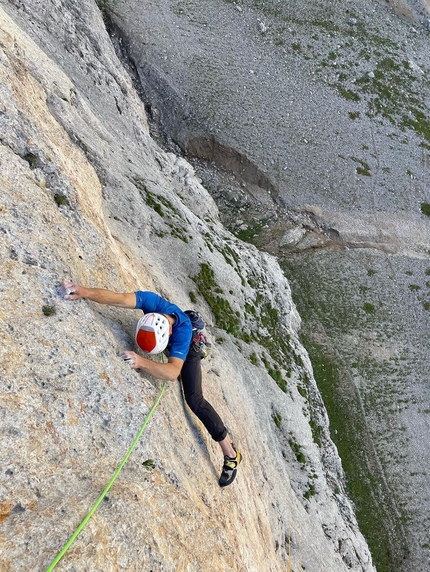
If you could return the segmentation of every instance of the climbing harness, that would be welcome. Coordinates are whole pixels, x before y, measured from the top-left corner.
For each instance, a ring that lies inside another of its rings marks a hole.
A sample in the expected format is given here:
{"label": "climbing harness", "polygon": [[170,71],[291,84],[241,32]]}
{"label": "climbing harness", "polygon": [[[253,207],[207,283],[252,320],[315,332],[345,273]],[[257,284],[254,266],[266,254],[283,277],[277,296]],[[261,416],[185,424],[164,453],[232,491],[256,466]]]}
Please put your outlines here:
{"label": "climbing harness", "polygon": [[211,345],[208,340],[203,331],[205,327],[205,323],[201,317],[196,311],[192,310],[186,310],[185,313],[189,318],[191,322],[192,328],[192,338],[190,346],[191,350],[192,349],[202,357],[202,359],[208,357],[209,349]]}
{"label": "climbing harness", "polygon": [[74,541],[85,526],[104,498],[114,483],[137,444],[151,417],[158,405],[164,393],[166,386],[166,381],[164,381],[162,388],[158,397],[154,404],[148,413],[136,437],[121,463],[118,467],[108,484],[86,516],[72,535],[66,544],[54,560],[51,565],[47,568],[46,572],[51,572],[66,553]]}

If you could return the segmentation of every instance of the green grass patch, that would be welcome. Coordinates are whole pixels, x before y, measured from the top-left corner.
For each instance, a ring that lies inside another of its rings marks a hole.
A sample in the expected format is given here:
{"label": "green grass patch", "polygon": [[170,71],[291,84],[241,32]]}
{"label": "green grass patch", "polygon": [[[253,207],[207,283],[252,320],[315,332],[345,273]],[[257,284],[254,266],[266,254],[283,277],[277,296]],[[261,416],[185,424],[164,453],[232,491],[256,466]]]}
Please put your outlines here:
{"label": "green grass patch", "polygon": [[25,155],[24,155],[23,159],[27,161],[29,165],[31,170],[33,170],[37,168],[38,164],[38,157],[34,154],[30,152],[29,152]]}
{"label": "green grass patch", "polygon": [[278,310],[270,303],[264,300],[262,295],[257,293],[254,300],[254,305],[245,302],[245,312],[243,318],[247,318],[248,325],[252,318],[257,319],[260,327],[267,329],[268,334],[261,334],[257,328],[253,327],[245,329],[242,327],[241,316],[239,312],[234,312],[229,302],[225,297],[222,288],[217,284],[214,271],[208,263],[202,263],[198,274],[192,278],[196,285],[199,292],[208,304],[213,312],[217,326],[246,343],[256,342],[268,352],[270,359],[263,356],[262,360],[268,373],[275,381],[282,391],[287,392],[287,380],[277,362],[281,362],[287,371],[286,377],[291,377],[291,369],[290,364],[294,356],[290,344],[290,336],[282,326]]}
{"label": "green grass patch", "polygon": [[[337,447],[347,478],[347,490],[355,505],[360,528],[366,538],[371,550],[378,572],[391,572],[396,569],[396,558],[389,550],[389,540],[392,536],[392,517],[386,513],[385,504],[379,500],[380,488],[379,472],[373,459],[369,459],[365,453],[365,444],[370,442],[358,397],[349,390],[345,390],[344,377],[335,359],[328,356],[324,348],[305,337],[304,342],[312,362],[316,381],[324,401],[330,420],[331,436]],[[315,427],[316,435],[322,431]],[[350,423],[352,417],[355,423]]]}
{"label": "green grass patch", "polygon": [[193,279],[200,293],[206,301],[214,314],[216,325],[234,336],[239,337],[241,332],[240,323],[229,302],[221,296],[222,290],[217,284],[215,280],[215,274],[209,263],[201,263],[200,272]]}
{"label": "green grass patch", "polygon": [[350,89],[345,88],[342,84],[338,83],[333,86],[336,88],[339,94],[347,100],[350,101],[359,102],[361,98],[360,97],[357,93]]}
{"label": "green grass patch", "polygon": [[274,421],[277,428],[280,429],[282,425],[282,417],[279,413],[275,412],[272,415],[272,417]]}
{"label": "green grass patch", "polygon": [[421,210],[422,214],[426,215],[426,216],[430,217],[430,204],[428,203],[422,203],[421,206]]}
{"label": "green grass patch", "polygon": [[298,462],[304,465],[306,464],[306,458],[301,449],[300,445],[298,444],[294,438],[290,438],[288,442],[289,442],[290,447],[294,454]]}
{"label": "green grass patch", "polygon": [[310,500],[316,493],[316,488],[314,483],[310,482],[308,484],[308,490],[305,492],[304,497],[305,499]]}
{"label": "green grass patch", "polygon": [[55,306],[49,305],[45,305],[42,307],[42,311],[44,315],[48,317],[56,314],[56,310]]}
{"label": "green grass patch", "polygon": [[70,206],[68,198],[64,195],[59,193],[55,193],[57,194],[54,194],[54,200],[58,207],[59,206]]}
{"label": "green grass patch", "polygon": [[258,360],[257,356],[255,352],[254,352],[250,354],[249,358],[251,362],[253,365],[257,365],[258,364]]}
{"label": "green grass patch", "polygon": [[266,223],[266,219],[252,224],[248,224],[246,228],[240,229],[235,231],[235,235],[241,240],[249,243],[258,246],[258,239],[261,232]]}
{"label": "green grass patch", "polygon": [[192,291],[190,291],[189,294],[190,301],[194,304],[198,303],[197,302],[197,298],[196,294]]}
{"label": "green grass patch", "polygon": [[369,303],[364,303],[363,306],[363,310],[368,314],[374,314],[375,312],[375,308],[373,304]]}
{"label": "green grass patch", "polygon": [[358,174],[360,174],[364,176],[371,176],[370,167],[365,161],[357,158],[353,156],[349,158],[360,165],[356,168],[357,175]]}
{"label": "green grass patch", "polygon": [[[361,403],[354,383],[350,376],[348,366],[340,359],[336,349],[320,343],[320,322],[325,331],[332,332],[332,328],[346,332],[355,327],[360,307],[339,302],[343,298],[341,289],[332,290],[319,271],[314,259],[311,267],[307,259],[282,260],[282,267],[292,286],[293,298],[302,319],[301,337],[312,363],[315,379],[330,420],[330,433],[340,455],[345,473],[347,493],[354,503],[359,526],[369,545],[378,572],[390,572],[401,568],[406,550],[406,544],[401,524],[393,511],[391,492],[385,487],[380,468],[380,461],[376,456],[371,436],[368,431]],[[310,406],[310,422],[314,440],[318,445],[323,442],[325,429],[319,426],[318,410],[313,414],[313,407],[319,408],[318,401],[314,405],[311,393],[307,399]],[[355,371],[361,372],[368,365],[354,359]],[[369,267],[367,272],[370,279],[376,271]]]}

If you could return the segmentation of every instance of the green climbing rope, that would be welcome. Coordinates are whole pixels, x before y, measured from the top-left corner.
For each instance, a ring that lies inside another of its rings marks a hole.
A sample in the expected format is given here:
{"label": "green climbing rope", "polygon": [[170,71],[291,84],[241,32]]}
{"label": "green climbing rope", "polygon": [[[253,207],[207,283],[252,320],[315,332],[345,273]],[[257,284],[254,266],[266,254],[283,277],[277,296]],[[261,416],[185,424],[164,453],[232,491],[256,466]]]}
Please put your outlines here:
{"label": "green climbing rope", "polygon": [[151,417],[158,405],[164,393],[166,386],[166,381],[164,381],[161,391],[157,399],[147,415],[136,437],[125,456],[112,477],[110,481],[93,506],[77,528],[61,551],[59,553],[52,563],[47,569],[46,572],[51,572],[66,553],[74,541],[85,526],[114,483],[131,454],[137,444]]}

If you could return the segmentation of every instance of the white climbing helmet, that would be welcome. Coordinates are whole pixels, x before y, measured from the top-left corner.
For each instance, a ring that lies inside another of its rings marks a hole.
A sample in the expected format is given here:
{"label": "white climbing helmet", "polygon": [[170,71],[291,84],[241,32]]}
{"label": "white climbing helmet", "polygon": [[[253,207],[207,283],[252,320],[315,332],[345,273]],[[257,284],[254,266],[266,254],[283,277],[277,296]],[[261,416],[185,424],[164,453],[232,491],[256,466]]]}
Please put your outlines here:
{"label": "white climbing helmet", "polygon": [[166,347],[168,343],[170,327],[170,324],[166,316],[158,313],[147,313],[138,321],[136,331],[136,342],[143,351],[149,354],[157,354],[162,352]]}

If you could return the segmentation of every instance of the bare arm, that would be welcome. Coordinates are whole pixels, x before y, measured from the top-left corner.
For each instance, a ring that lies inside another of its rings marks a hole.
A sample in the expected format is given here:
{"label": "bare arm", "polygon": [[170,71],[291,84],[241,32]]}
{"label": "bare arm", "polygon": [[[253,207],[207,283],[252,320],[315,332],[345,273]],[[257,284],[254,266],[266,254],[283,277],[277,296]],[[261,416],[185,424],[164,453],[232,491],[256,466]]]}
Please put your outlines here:
{"label": "bare arm", "polygon": [[172,381],[177,379],[183,366],[184,360],[176,357],[169,357],[167,363],[163,363],[152,361],[153,360],[141,356],[132,351],[126,351],[121,356],[124,360],[128,362],[133,369],[140,369],[149,375],[157,379],[164,379]]}
{"label": "bare arm", "polygon": [[[74,300],[83,298],[91,300],[97,303],[132,309],[136,308],[136,297],[135,293],[117,293],[102,289],[84,287],[74,282],[64,280],[63,285],[65,292],[65,299]],[[134,369],[140,369],[149,375],[157,379],[176,380],[180,373],[184,360],[174,357],[169,357],[167,363],[159,363],[143,357],[131,351],[126,351],[121,356]]]}
{"label": "bare arm", "polygon": [[66,293],[65,295],[65,299],[72,300],[83,298],[102,304],[104,304],[126,308],[133,309],[136,307],[136,297],[134,292],[130,293],[118,293],[107,290],[95,288],[86,288],[74,282],[68,281],[63,281],[63,287]]}

